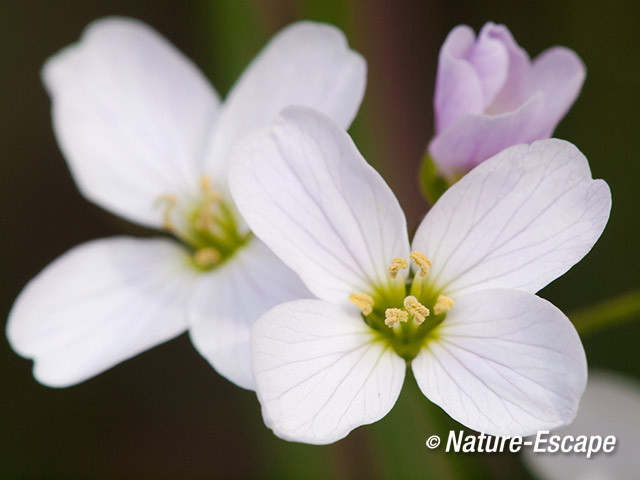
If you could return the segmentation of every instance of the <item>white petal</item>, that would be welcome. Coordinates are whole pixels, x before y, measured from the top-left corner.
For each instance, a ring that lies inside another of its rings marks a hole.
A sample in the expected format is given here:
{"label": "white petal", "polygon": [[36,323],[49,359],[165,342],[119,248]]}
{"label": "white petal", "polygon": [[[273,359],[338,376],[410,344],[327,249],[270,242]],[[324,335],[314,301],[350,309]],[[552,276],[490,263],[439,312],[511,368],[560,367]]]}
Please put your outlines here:
{"label": "white petal", "polygon": [[186,329],[186,305],[195,273],[187,264],[185,253],[176,243],[163,239],[139,239],[118,237],[88,242],[74,248],[57,259],[29,282],[16,301],[10,314],[7,329],[7,336],[15,352],[35,360],[34,375],[44,385],[60,387],[79,383],[139,353],[176,336]]}
{"label": "white petal", "polygon": [[433,260],[432,282],[451,296],[485,288],[508,288],[536,292],[572,267],[591,249],[601,234],[608,219],[611,206],[611,193],[603,180],[592,180],[587,160],[573,144],[555,139],[536,141],[530,146],[520,145],[509,148],[478,166],[444,194],[422,222],[413,240],[413,249],[421,251]]}
{"label": "white petal", "polygon": [[402,387],[406,368],[405,362],[383,343],[377,340],[377,335],[365,324],[360,316],[346,312],[336,305],[318,300],[300,300],[277,306],[268,312],[255,323],[252,335],[252,360],[258,395],[266,424],[280,437],[288,440],[316,444],[332,443],[344,437],[356,427],[374,422],[385,416],[395,403]]}
{"label": "white petal", "polygon": [[534,453],[531,448],[525,450],[525,462],[544,480],[564,480],[569,478],[577,480],[635,480],[640,470],[640,457],[637,452],[637,446],[640,440],[640,384],[636,379],[602,371],[590,371],[587,386],[581,401],[576,419],[567,427],[553,431],[551,435],[570,436],[575,438],[581,435],[600,436],[603,440],[610,435],[616,436],[616,443],[613,452],[607,453],[601,451],[587,459],[584,454],[548,453]]}
{"label": "white petal", "polygon": [[197,68],[172,45],[146,24],[125,18],[109,18],[91,23],[77,44],[70,46],[48,60],[43,69],[43,78],[51,99],[54,131],[76,182],[85,197],[112,212],[128,219],[148,226],[157,227],[162,224],[162,213],[154,203],[163,194],[172,193],[178,196],[195,188],[204,161],[203,148],[212,128],[218,104],[217,95]]}
{"label": "white petal", "polygon": [[555,428],[569,423],[574,417],[587,379],[586,360],[583,348],[575,328],[564,314],[550,303],[532,294],[513,290],[489,290],[470,294],[457,300],[454,307],[434,333],[434,337],[411,363],[419,388],[432,401],[440,406],[453,418],[467,427],[494,435],[528,435],[540,430]]}
{"label": "white petal", "polygon": [[211,140],[208,158],[210,171],[226,173],[229,150],[232,143],[240,134],[248,129],[268,126],[282,109],[290,105],[303,105],[315,108],[329,116],[341,127],[348,128],[357,112],[363,97],[366,83],[366,63],[361,55],[349,49],[346,38],[340,30],[330,25],[308,22],[297,22],[285,28],[274,37],[248,67],[232,89],[221,111],[219,124]]}
{"label": "white petal", "polygon": [[371,291],[371,285],[379,285],[387,281],[387,269],[393,257],[408,255],[408,242],[405,218],[396,198],[379,174],[364,160],[347,134],[323,115],[305,107],[291,107],[284,110],[269,131],[256,132],[239,140],[231,154],[230,187],[239,209],[252,230],[299,275],[316,296],[332,302],[346,302],[350,293]]}
{"label": "white petal", "polygon": [[250,331],[256,320],[269,309],[281,303],[296,299],[313,297],[296,274],[287,267],[260,241],[254,238],[247,246],[242,248],[226,263],[202,277],[196,289],[190,306],[189,329],[190,336],[197,349],[221,375],[243,388],[253,389],[254,385],[250,359]]}

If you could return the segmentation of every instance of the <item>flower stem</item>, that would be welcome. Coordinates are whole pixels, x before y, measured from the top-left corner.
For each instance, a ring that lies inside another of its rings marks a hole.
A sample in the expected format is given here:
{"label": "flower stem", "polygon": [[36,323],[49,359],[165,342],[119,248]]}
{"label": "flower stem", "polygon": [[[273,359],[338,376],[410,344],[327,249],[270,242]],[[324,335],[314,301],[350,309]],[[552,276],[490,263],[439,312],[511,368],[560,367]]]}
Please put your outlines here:
{"label": "flower stem", "polygon": [[578,331],[582,335],[586,335],[594,333],[602,329],[640,318],[640,289],[612,298],[596,305],[581,309],[569,316]]}

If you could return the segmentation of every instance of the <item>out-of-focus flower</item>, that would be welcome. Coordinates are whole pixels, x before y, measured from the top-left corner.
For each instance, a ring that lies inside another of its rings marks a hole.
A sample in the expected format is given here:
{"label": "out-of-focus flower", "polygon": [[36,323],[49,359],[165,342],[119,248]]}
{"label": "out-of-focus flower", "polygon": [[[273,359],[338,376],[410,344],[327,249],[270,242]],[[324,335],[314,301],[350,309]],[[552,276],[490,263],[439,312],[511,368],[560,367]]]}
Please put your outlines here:
{"label": "out-of-focus flower", "polygon": [[458,26],[451,31],[440,50],[434,99],[435,123],[435,136],[429,146],[429,151],[440,172],[451,180],[455,180],[481,162],[510,146],[550,137],[557,125],[577,98],[585,78],[585,68],[579,57],[571,50],[561,47],[550,48],[531,61],[526,52],[517,44],[506,26],[486,23],[477,37],[469,26]]}
{"label": "out-of-focus flower", "polygon": [[307,22],[293,24],[276,35],[242,75],[222,105],[214,89],[192,63],[149,26],[131,19],[111,18],[91,23],[79,41],[48,60],[43,70],[44,82],[51,97],[54,132],[78,186],[87,199],[133,222],[171,232],[179,241],[167,238],[146,239],[114,238],[97,240],[75,247],[48,266],[24,288],[12,309],[7,328],[8,339],[18,354],[35,359],[34,376],[49,386],[67,386],[84,380],[188,329],[194,345],[219,373],[243,388],[253,387],[249,356],[249,330],[260,314],[281,301],[310,296],[296,275],[251,234],[231,200],[226,183],[229,145],[245,129],[268,124],[285,105],[300,104],[318,107],[346,129],[355,115],[365,90],[366,66],[361,56],[349,49],[343,34],[332,26]]}
{"label": "out-of-focus flower", "polygon": [[636,480],[640,471],[640,457],[637,451],[640,435],[640,384],[637,380],[614,373],[602,371],[589,371],[589,378],[584,394],[580,402],[578,413],[574,421],[566,427],[552,432],[562,437],[571,436],[576,439],[580,435],[605,437],[612,435],[616,437],[616,444],[612,453],[606,453],[601,451],[588,458],[582,453],[534,453],[532,447],[525,450],[524,459],[534,473],[544,480]]}
{"label": "out-of-focus flower", "polygon": [[241,138],[232,151],[229,181],[233,197],[252,230],[296,273],[319,299],[288,302],[271,309],[255,323],[252,335],[252,362],[258,395],[267,425],[285,439],[322,444],[339,440],[356,427],[382,418],[395,403],[403,383],[406,365],[410,364],[422,393],[467,427],[494,434],[524,434],[568,424],[573,418],[586,381],[586,362],[581,342],[572,324],[558,308],[533,294],[569,269],[591,249],[608,220],[611,198],[606,182],[592,179],[586,158],[571,143],[551,139],[509,148],[469,173],[442,196],[422,222],[410,247],[404,214],[387,184],[364,160],[347,134],[323,115],[301,106],[286,108],[270,129]]}

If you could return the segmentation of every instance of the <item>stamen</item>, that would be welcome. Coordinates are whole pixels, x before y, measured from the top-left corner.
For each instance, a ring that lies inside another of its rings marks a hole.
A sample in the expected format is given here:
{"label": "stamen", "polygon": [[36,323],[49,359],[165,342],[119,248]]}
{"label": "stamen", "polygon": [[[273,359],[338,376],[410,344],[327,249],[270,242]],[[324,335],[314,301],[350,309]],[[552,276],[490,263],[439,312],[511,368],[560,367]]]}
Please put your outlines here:
{"label": "stamen", "polygon": [[197,218],[196,217],[195,224],[196,228],[200,230],[210,230],[214,227],[215,223],[213,208],[214,205],[222,201],[222,197],[220,193],[215,190],[212,186],[210,177],[204,174],[201,178],[201,188],[204,199]]}
{"label": "stamen", "polygon": [[222,197],[220,193],[212,187],[211,178],[207,175],[203,175],[201,178],[201,188],[203,195],[205,199],[211,202],[218,202],[222,200]]}
{"label": "stamen", "polygon": [[423,305],[417,300],[415,296],[407,296],[404,301],[404,305],[407,310],[414,318],[415,322],[420,326],[430,314],[429,309]]}
{"label": "stamen", "polygon": [[385,312],[385,323],[389,328],[393,327],[401,322],[407,322],[409,314],[405,311],[401,309],[397,308],[388,308]]}
{"label": "stamen", "polygon": [[417,264],[421,271],[420,274],[421,277],[425,277],[429,274],[432,263],[427,256],[420,252],[415,251],[410,254],[410,258]]}
{"label": "stamen", "polygon": [[165,208],[163,212],[163,229],[170,231],[174,231],[176,230],[175,226],[171,220],[171,213],[177,202],[176,196],[172,194],[165,194],[157,198],[156,205],[160,205],[165,204]]}
{"label": "stamen", "polygon": [[407,260],[401,257],[396,257],[392,259],[391,264],[388,270],[388,273],[390,277],[395,279],[399,270],[403,270],[408,268],[409,264],[408,264]]}
{"label": "stamen", "polygon": [[439,315],[448,311],[452,309],[454,305],[454,300],[444,295],[440,295],[437,299],[436,303],[433,308],[434,314]]}
{"label": "stamen", "polygon": [[369,295],[364,293],[352,293],[349,297],[349,301],[356,306],[361,309],[362,313],[366,316],[372,313],[373,309],[374,302],[373,298]]}
{"label": "stamen", "polygon": [[208,247],[197,250],[193,255],[195,263],[202,268],[208,268],[213,266],[219,262],[221,258],[221,256],[219,252],[213,248]]}

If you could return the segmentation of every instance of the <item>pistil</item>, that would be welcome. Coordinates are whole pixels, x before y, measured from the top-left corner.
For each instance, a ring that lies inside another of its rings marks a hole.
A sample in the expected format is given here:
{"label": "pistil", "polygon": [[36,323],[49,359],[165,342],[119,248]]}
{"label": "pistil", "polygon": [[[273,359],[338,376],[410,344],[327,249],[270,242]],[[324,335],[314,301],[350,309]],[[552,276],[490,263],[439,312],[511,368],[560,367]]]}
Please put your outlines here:
{"label": "pistil", "polygon": [[407,310],[413,317],[417,325],[421,325],[430,314],[429,309],[423,305],[413,296],[407,296],[404,301],[404,305]]}

